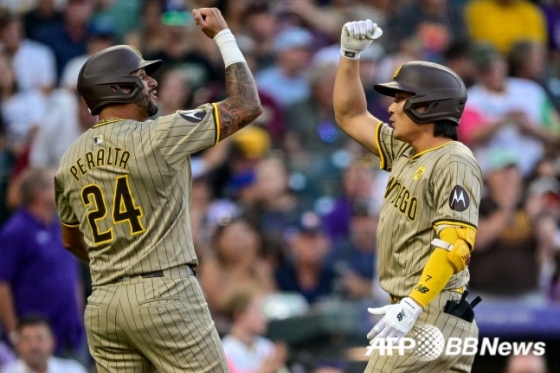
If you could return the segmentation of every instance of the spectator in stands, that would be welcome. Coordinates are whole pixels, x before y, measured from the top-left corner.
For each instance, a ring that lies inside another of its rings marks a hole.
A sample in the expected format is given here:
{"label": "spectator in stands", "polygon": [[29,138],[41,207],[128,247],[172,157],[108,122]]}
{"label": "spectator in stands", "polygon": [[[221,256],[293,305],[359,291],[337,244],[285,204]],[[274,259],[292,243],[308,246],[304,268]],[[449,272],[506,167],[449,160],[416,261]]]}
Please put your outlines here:
{"label": "spectator in stands", "polygon": [[435,62],[441,62],[443,53],[447,47],[452,41],[464,38],[467,34],[465,22],[462,10],[459,5],[452,1],[442,0],[420,0],[405,5],[400,11],[396,13],[391,23],[390,36],[394,43],[396,48],[402,49],[405,43],[404,49],[416,49],[420,46],[420,56],[424,59],[431,60]]}
{"label": "spectator in stands", "polygon": [[310,32],[303,28],[295,27],[283,31],[277,36],[274,42],[275,50],[277,57],[276,63],[271,67],[261,71],[256,74],[256,82],[260,89],[272,97],[284,108],[291,104],[309,97],[310,91],[309,83],[305,77],[304,72],[310,60],[313,37]]}
{"label": "spectator in stands", "polygon": [[267,321],[263,312],[263,293],[257,285],[251,286],[238,286],[232,289],[226,298],[224,310],[231,323],[230,333],[222,339],[225,354],[231,372],[244,373],[275,373],[286,366],[287,354],[287,349],[285,345],[280,343],[274,343],[263,336],[266,332]]}
{"label": "spectator in stands", "polygon": [[57,168],[62,155],[80,135],[96,123],[97,117],[90,114],[86,106],[82,101],[77,91],[77,84],[79,72],[86,60],[92,55],[115,44],[114,30],[96,22],[91,22],[87,40],[87,54],[72,58],[65,66],[61,79],[60,88],[52,92],[48,100],[47,118],[37,132],[31,145],[29,157],[29,163],[31,167],[38,168],[52,167]]}
{"label": "spectator in stands", "polygon": [[344,172],[342,183],[344,193],[338,197],[331,211],[324,217],[326,230],[333,240],[343,239],[349,237],[351,220],[354,206],[358,204],[371,204],[375,177],[372,168],[365,164],[358,162],[354,162]]}
{"label": "spectator in stands", "polygon": [[21,21],[17,16],[6,13],[0,15],[0,41],[2,45],[2,50],[5,55],[9,57],[12,66],[15,72],[15,80],[20,91],[38,90],[46,94],[55,86],[57,77],[55,56],[51,50],[46,46],[37,42],[26,39],[23,34],[23,26]]}
{"label": "spectator in stands", "polygon": [[224,331],[223,309],[226,295],[233,287],[244,284],[257,284],[262,287],[264,291],[271,291],[275,288],[271,270],[261,256],[261,240],[256,230],[245,220],[241,218],[223,221],[217,228],[214,234],[213,244],[214,256],[208,258],[200,267],[200,281],[210,309],[213,313],[219,331]]}
{"label": "spectator in stands", "polygon": [[[311,204],[322,195],[336,195],[340,193],[338,181],[341,175],[341,168],[347,164],[336,164],[335,152],[342,152],[349,141],[349,137],[337,126],[332,104],[332,100],[336,70],[336,64],[319,62],[309,70],[308,80],[311,91],[311,95],[307,98],[289,105],[286,111],[286,122],[288,126],[287,138],[292,136],[289,155],[291,160],[290,169],[299,171],[306,176],[307,187],[299,191],[301,197],[309,199]],[[313,188],[312,184],[316,184]]]}
{"label": "spectator in stands", "polygon": [[36,3],[36,7],[25,13],[22,18],[24,24],[25,36],[32,40],[35,39],[37,30],[46,27],[60,27],[63,22],[63,15],[57,8],[54,0],[38,0]]}
{"label": "spectator in stands", "polygon": [[15,348],[20,358],[2,367],[2,373],[42,372],[47,373],[87,373],[85,367],[73,360],[59,358],[52,355],[55,349],[55,337],[47,320],[41,317],[35,316],[28,316],[19,320],[16,333],[15,342]]}
{"label": "spectator in stands", "polygon": [[17,75],[9,61],[9,57],[0,53],[0,89],[0,97],[1,113],[4,125],[3,129],[6,134],[8,149],[15,158],[22,156],[27,150],[37,131],[40,127],[45,119],[46,113],[46,98],[37,90],[30,89],[26,91],[22,91],[18,89]]}
{"label": "spectator in stands", "polygon": [[468,89],[471,86],[475,83],[475,70],[470,52],[471,44],[468,39],[462,39],[460,40],[456,40],[451,43],[443,54],[444,59],[443,64],[448,67],[459,75]]}
{"label": "spectator in stands", "polygon": [[465,107],[474,109],[481,117],[481,121],[469,124],[470,139],[476,157],[483,168],[487,157],[487,149],[495,146],[506,148],[523,149],[524,156],[520,161],[519,167],[523,176],[528,176],[544,154],[546,146],[557,150],[560,131],[560,126],[556,119],[558,115],[552,106],[544,90],[537,83],[525,79],[507,78],[507,65],[505,60],[490,43],[478,43],[473,46],[473,59],[477,72],[477,83],[468,90],[469,98]]}
{"label": "spectator in stands", "polygon": [[376,253],[376,235],[378,220],[378,216],[367,203],[361,202],[356,202],[353,207],[352,216],[349,229],[349,234],[335,243],[332,251],[329,255],[328,260],[329,266],[333,268],[339,277],[342,287],[341,292],[345,297],[353,299],[371,299],[379,288],[377,284],[377,277],[375,267],[377,262]]}
{"label": "spectator in stands", "polygon": [[475,0],[467,3],[465,11],[467,24],[472,41],[476,42],[483,41],[491,42],[501,53],[507,54],[515,42],[522,40],[532,40],[542,44],[546,44],[547,38],[547,31],[545,18],[538,6],[527,0]]}
{"label": "spectator in stands", "polygon": [[126,44],[134,46],[145,55],[155,55],[162,51],[166,39],[162,36],[164,33],[164,26],[161,20],[162,13],[161,0],[143,0],[141,10],[141,23],[139,28],[127,34],[124,39]]}
{"label": "spectator in stands", "polygon": [[539,240],[546,239],[537,235],[536,222],[524,207],[522,191],[522,177],[518,166],[520,158],[512,148],[494,148],[489,151],[489,156],[485,176],[488,193],[481,201],[477,238],[469,269],[471,273],[471,288],[474,293],[481,293],[485,303],[498,302],[502,304],[511,303],[538,305],[545,305],[545,295],[539,288],[540,266]]}
{"label": "spectator in stands", "polygon": [[264,2],[253,2],[246,10],[244,15],[245,27],[243,31],[254,43],[253,54],[256,63],[252,71],[256,71],[270,67],[275,64],[274,40],[278,32],[278,15],[271,11],[271,5]]}
{"label": "spectator in stands", "polygon": [[57,216],[54,195],[54,171],[29,169],[21,176],[19,187],[22,207],[12,215],[0,232],[0,321],[13,344],[16,333],[18,320],[30,314],[39,314],[44,315],[53,329],[57,345],[55,351],[56,356],[72,357],[85,364],[89,359],[82,318],[83,298],[82,285],[79,281],[77,260],[63,248],[59,221]]}
{"label": "spectator in stands", "polygon": [[326,266],[326,258],[331,249],[331,243],[324,230],[319,216],[311,211],[306,211],[301,215],[297,229],[288,239],[289,251],[289,260],[278,268],[275,275],[278,289],[287,292],[297,292],[303,295],[309,303],[314,303],[332,295],[335,278],[335,272]]}
{"label": "spectator in stands", "polygon": [[511,354],[507,360],[505,373],[547,373],[548,371],[545,358],[534,354],[520,355]]}
{"label": "spectator in stands", "polygon": [[301,208],[298,197],[291,189],[289,183],[289,174],[283,157],[277,154],[272,155],[260,161],[255,168],[255,182],[254,186],[255,200],[255,206],[248,213],[248,217],[253,224],[258,228],[260,232],[269,238],[281,241],[285,240],[285,234],[297,225],[298,219],[301,213]]}
{"label": "spectator in stands", "polygon": [[56,57],[56,66],[57,76],[61,76],[62,72],[68,61],[75,57],[86,54],[87,50],[86,43],[88,35],[89,25],[93,11],[93,0],[68,0],[63,12],[64,22],[60,25],[50,25],[36,29],[36,40],[48,46],[53,50]]}
{"label": "spectator in stands", "polygon": [[553,106],[558,110],[560,109],[560,79],[551,75],[547,68],[547,51],[545,45],[529,40],[524,40],[515,43],[512,47],[508,57],[510,72],[510,76],[518,78],[531,80],[537,82],[546,92]]}
{"label": "spectator in stands", "polygon": [[191,90],[187,75],[185,75],[186,72],[176,68],[174,69],[168,70],[164,73],[160,82],[158,85],[158,116],[168,115],[174,113],[178,110],[184,110],[192,107],[190,104],[193,92]]}

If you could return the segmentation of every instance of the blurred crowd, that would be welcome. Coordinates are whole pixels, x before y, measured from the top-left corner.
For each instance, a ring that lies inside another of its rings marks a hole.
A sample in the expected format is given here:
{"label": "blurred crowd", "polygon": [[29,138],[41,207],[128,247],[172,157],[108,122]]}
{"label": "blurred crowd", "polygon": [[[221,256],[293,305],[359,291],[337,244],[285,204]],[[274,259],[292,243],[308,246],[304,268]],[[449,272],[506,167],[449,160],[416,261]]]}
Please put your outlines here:
{"label": "blurred crowd", "polygon": [[[287,348],[264,339],[268,315],[262,315],[262,303],[270,293],[296,294],[308,310],[326,300],[387,301],[387,296],[376,283],[376,227],[388,175],[378,170],[378,160],[346,136],[336,124],[332,106],[332,95],[338,60],[341,25],[350,20],[371,19],[382,28],[385,34],[361,54],[360,73],[370,112],[385,121],[391,98],[376,94],[373,83],[389,81],[400,63],[418,59],[445,64],[457,72],[468,86],[468,101],[459,129],[460,140],[472,148],[486,178],[476,244],[471,263],[471,292],[482,295],[485,303],[542,306],[560,301],[560,0],[186,0],[185,9],[214,6],[222,12],[257,81],[264,112],[254,123],[211,149],[193,155],[192,228],[199,261],[198,276],[220,333],[233,372],[281,371],[288,360]],[[215,43],[202,34],[188,13],[178,16],[165,11],[176,1],[152,0],[0,0],[0,303],[0,326],[5,344],[0,344],[0,363],[23,358],[21,330],[30,325],[38,328],[35,343],[47,340],[40,333],[52,333],[56,342],[43,348],[43,355],[75,358],[87,366],[89,360],[82,322],[84,303],[91,290],[88,270],[63,249],[54,200],[52,177],[63,152],[98,119],[90,115],[76,91],[77,74],[87,57],[113,44],[131,44],[147,59],[163,59],[163,67],[157,71],[159,116],[224,99],[224,65]],[[339,372],[344,369],[336,364],[316,362],[315,372]],[[256,340],[257,349],[247,350],[241,342]]]}

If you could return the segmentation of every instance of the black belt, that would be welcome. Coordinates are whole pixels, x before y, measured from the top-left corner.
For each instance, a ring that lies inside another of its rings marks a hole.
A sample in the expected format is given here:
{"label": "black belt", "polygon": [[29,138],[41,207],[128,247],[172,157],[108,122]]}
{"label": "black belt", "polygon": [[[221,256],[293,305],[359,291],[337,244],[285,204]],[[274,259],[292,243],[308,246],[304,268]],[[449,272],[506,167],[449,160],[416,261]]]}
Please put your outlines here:
{"label": "black belt", "polygon": [[[119,281],[123,281],[128,280],[134,277],[139,276],[143,278],[147,278],[164,277],[164,270],[157,270],[159,271],[155,271],[131,276],[123,276],[116,280]],[[196,276],[196,272],[194,270],[191,265],[188,264],[184,266],[188,275]]]}

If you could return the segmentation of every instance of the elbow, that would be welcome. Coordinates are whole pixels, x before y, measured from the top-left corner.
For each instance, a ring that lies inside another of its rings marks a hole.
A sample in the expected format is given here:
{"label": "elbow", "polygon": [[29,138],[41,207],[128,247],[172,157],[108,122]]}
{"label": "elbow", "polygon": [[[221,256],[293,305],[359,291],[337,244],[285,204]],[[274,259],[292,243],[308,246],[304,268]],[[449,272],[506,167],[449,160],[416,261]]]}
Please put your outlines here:
{"label": "elbow", "polygon": [[245,115],[244,115],[246,119],[245,121],[247,124],[252,122],[256,119],[263,113],[263,109],[259,100],[256,101],[247,105]]}

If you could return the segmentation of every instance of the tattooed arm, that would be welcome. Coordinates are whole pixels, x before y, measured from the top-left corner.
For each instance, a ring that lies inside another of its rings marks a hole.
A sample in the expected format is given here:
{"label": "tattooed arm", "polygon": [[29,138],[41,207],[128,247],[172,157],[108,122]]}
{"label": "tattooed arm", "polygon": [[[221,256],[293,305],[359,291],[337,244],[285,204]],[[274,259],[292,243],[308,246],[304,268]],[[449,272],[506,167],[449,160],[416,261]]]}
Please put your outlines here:
{"label": "tattooed arm", "polygon": [[[220,126],[220,140],[224,139],[250,123],[260,115],[262,111],[255,81],[243,57],[236,44],[233,35],[227,29],[227,24],[217,8],[202,8],[193,10],[193,15],[197,24],[208,37],[215,39],[223,56],[226,67],[226,88],[227,98],[217,104]],[[221,41],[217,41],[222,32]]]}
{"label": "tattooed arm", "polygon": [[224,139],[250,123],[260,115],[262,111],[256,85],[252,75],[246,63],[239,62],[229,66],[226,70],[226,86],[227,98],[218,103],[218,110],[220,118],[220,140]]}

